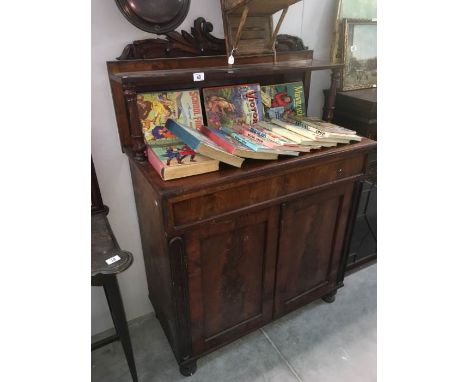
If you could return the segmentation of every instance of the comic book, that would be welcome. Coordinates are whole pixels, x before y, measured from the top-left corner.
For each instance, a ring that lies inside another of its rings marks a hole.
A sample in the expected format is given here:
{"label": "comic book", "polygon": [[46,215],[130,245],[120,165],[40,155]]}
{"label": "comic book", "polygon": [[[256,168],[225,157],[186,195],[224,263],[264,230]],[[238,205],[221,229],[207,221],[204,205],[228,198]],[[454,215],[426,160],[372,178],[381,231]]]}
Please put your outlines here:
{"label": "comic book", "polygon": [[262,126],[267,125],[268,122],[260,121],[258,125],[249,127],[249,130],[259,136],[267,139],[279,146],[286,148],[284,149],[302,152],[308,152],[312,149],[304,145],[301,145],[289,139],[274,133]]}
{"label": "comic book", "polygon": [[157,144],[148,146],[147,150],[148,160],[150,163],[159,174],[163,180],[169,180],[194,175],[215,171],[219,170],[219,161],[209,158],[197,153],[184,143],[174,144],[163,145]]}
{"label": "comic book", "polygon": [[240,168],[244,160],[245,159],[232,154],[219,146],[213,141],[196,129],[190,128],[179,123],[172,119],[168,119],[165,126],[193,150],[205,156],[231,165]]}
{"label": "comic book", "polygon": [[270,122],[262,121],[258,124],[262,127],[274,133],[290,140],[294,142],[308,147],[317,148],[321,147],[320,144],[304,136],[296,133],[278,125]]}
{"label": "comic book", "polygon": [[327,137],[345,138],[350,140],[361,141],[362,137],[358,136],[355,131],[316,118],[301,116],[291,116],[292,120],[316,129],[323,132],[324,136]]}
{"label": "comic book", "polygon": [[233,154],[243,158],[259,159],[266,160],[272,160],[277,159],[277,155],[273,153],[268,153],[258,152],[253,150],[242,144],[236,139],[226,132],[221,129],[216,129],[205,126],[200,127],[200,132],[202,133],[218,145],[222,147],[227,151]]}
{"label": "comic book", "polygon": [[261,95],[264,115],[269,118],[276,118],[278,119],[282,117],[284,113],[289,114],[290,113],[301,116],[306,114],[306,109],[303,86],[302,82],[294,82],[289,83],[261,86]]}
{"label": "comic book", "polygon": [[165,127],[166,119],[172,118],[183,124],[192,128],[196,128],[203,125],[203,119],[200,98],[200,94],[198,89],[178,91],[167,91],[147,93],[139,93],[137,96],[137,102],[138,110],[146,143],[152,145],[163,145],[180,143],[179,139]]}
{"label": "comic book", "polygon": [[241,85],[236,85],[219,87],[203,88],[203,95],[208,127],[219,129],[223,126],[229,128],[235,124],[243,124],[252,125],[263,119],[263,113],[261,103],[260,87],[259,84],[245,84]]}
{"label": "comic book", "polygon": [[316,143],[321,145],[325,147],[330,147],[335,146],[339,143],[349,143],[349,139],[335,138],[326,138],[321,135],[317,135],[316,133],[301,125],[297,125],[294,123],[289,122],[284,119],[271,119],[272,123],[291,131],[299,135],[306,137]]}

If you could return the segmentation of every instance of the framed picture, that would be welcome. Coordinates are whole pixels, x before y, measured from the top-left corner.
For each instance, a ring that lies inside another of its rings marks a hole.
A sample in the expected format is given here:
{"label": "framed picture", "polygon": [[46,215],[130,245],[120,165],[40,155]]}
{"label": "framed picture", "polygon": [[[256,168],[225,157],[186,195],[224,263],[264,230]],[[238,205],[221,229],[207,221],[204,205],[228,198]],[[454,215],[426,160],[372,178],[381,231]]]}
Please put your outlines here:
{"label": "framed picture", "polygon": [[342,3],[340,11],[340,18],[367,19],[373,19],[377,18],[377,0],[338,0]]}
{"label": "framed picture", "polygon": [[330,55],[330,61],[334,63],[338,62],[342,62],[343,57],[342,50],[342,20],[346,18],[349,19],[362,19],[376,21],[377,19],[377,0],[334,0],[335,2],[334,26],[333,31]]}
{"label": "framed picture", "polygon": [[343,35],[342,47],[344,67],[342,71],[340,88],[344,91],[358,89],[377,87],[377,21],[358,19],[349,19],[345,18],[343,21]]}

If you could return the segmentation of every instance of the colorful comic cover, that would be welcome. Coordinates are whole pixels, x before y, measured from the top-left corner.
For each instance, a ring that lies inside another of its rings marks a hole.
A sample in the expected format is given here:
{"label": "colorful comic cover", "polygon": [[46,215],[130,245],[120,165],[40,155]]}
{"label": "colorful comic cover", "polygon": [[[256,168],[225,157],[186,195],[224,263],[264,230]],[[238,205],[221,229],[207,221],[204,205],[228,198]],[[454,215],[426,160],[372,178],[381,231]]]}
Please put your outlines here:
{"label": "colorful comic cover", "polygon": [[244,84],[242,85],[237,85],[220,87],[204,88],[203,91],[204,102],[208,126],[217,129],[224,127],[230,128],[233,124],[245,124],[250,125],[255,124],[263,118],[263,112],[261,104],[260,88],[259,84]]}
{"label": "colorful comic cover", "polygon": [[177,91],[169,91],[146,93],[141,93],[137,95],[137,105],[145,140],[148,144],[155,145],[153,144],[162,145],[178,143],[181,141],[165,127],[165,123],[168,118],[172,118],[185,125],[194,128],[203,125],[203,119],[200,98],[200,94],[198,88],[193,90]]}
{"label": "colorful comic cover", "polygon": [[169,180],[219,170],[219,162],[196,153],[187,144],[181,143],[170,145],[150,145],[147,150],[149,162],[164,180]]}
{"label": "colorful comic cover", "polygon": [[261,89],[261,95],[264,113],[269,118],[281,118],[285,112],[288,114],[290,113],[301,116],[306,114],[305,100],[303,86],[302,82],[294,82],[290,83],[262,86]]}
{"label": "colorful comic cover", "polygon": [[203,162],[208,159],[198,154],[187,145],[183,143],[178,144],[166,145],[163,146],[159,145],[152,145],[150,146],[156,154],[161,161],[167,166],[176,165],[181,165],[188,164],[201,161]]}

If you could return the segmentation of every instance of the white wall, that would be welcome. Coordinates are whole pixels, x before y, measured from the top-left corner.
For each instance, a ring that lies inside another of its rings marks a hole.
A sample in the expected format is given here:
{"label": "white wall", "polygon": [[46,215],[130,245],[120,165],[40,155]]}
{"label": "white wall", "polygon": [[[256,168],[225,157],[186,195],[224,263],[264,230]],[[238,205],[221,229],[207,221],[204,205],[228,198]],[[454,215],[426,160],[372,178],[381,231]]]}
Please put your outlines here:
{"label": "white wall", "polygon": [[[333,23],[335,18],[336,4],[336,0],[304,0],[290,7],[281,27],[280,33],[300,36],[303,40],[305,45],[314,51],[314,59],[328,60],[330,51],[331,40],[333,28]],[[320,71],[312,73],[311,80],[311,84],[309,96],[308,115],[320,117],[322,115],[323,99],[323,89],[330,87],[330,71]],[[279,19],[280,11],[274,17],[274,23]]]}
{"label": "white wall", "polygon": [[[134,265],[118,277],[128,320],[151,312],[152,308],[149,302],[137,217],[128,162],[125,155],[121,153],[105,62],[119,56],[124,46],[134,40],[155,37],[138,29],[128,22],[120,12],[113,0],[92,0],[92,7],[92,153],[104,203],[110,207],[109,220],[120,246],[134,254]],[[313,49],[316,58],[328,59],[335,0],[306,0],[290,7],[280,32],[302,37],[306,45]],[[195,19],[201,16],[214,24],[213,35],[223,38],[223,28],[219,0],[192,0],[188,16],[179,28],[189,31]],[[92,288],[92,335],[113,327],[102,288]],[[308,108],[309,115],[320,115],[323,102],[322,89],[329,87],[329,71],[317,72],[312,75],[310,98]]]}

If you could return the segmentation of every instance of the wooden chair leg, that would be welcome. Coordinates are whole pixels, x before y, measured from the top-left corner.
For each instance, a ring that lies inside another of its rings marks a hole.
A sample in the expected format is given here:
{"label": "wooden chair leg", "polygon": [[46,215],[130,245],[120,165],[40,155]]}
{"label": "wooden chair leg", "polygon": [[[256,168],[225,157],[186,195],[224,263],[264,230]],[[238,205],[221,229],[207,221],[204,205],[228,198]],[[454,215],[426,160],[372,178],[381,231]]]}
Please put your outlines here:
{"label": "wooden chair leg", "polygon": [[121,342],[127,361],[132,378],[134,382],[138,382],[132,347],[127,324],[126,317],[118,283],[115,275],[110,276],[106,276],[103,285],[116,332]]}

